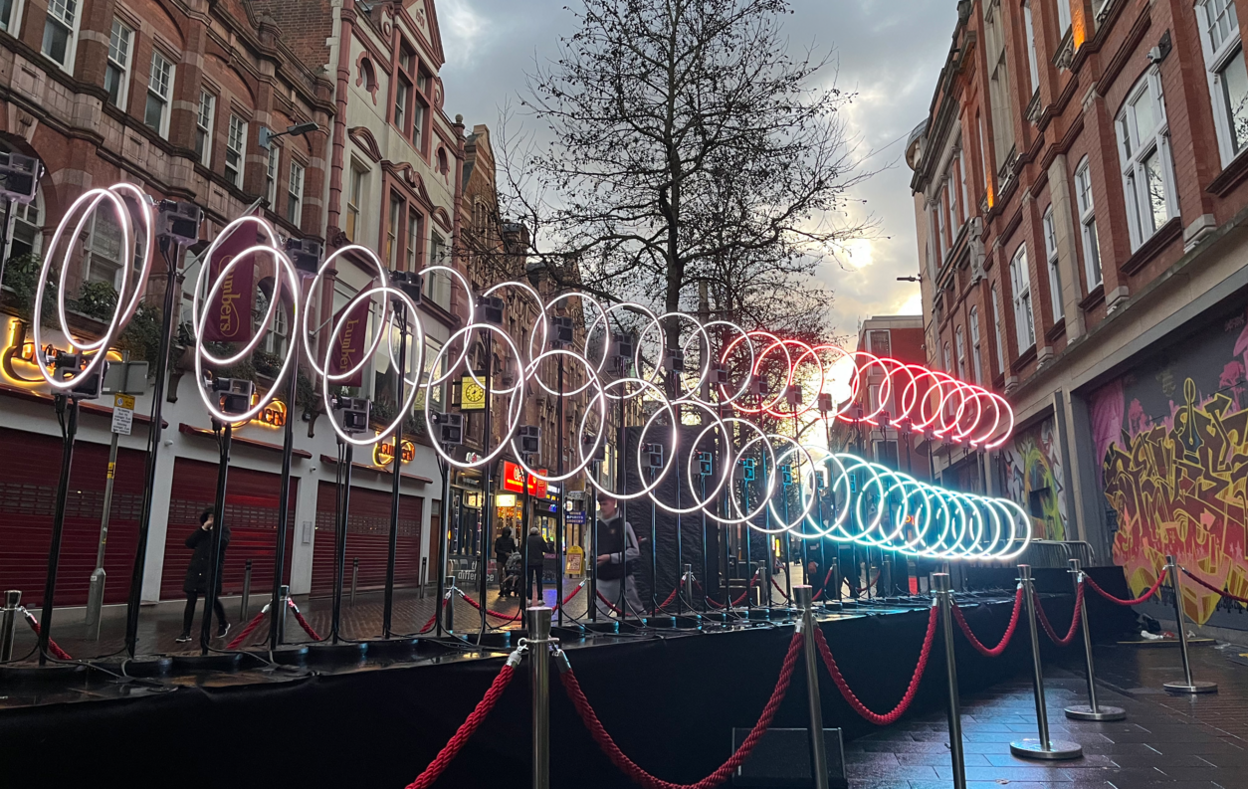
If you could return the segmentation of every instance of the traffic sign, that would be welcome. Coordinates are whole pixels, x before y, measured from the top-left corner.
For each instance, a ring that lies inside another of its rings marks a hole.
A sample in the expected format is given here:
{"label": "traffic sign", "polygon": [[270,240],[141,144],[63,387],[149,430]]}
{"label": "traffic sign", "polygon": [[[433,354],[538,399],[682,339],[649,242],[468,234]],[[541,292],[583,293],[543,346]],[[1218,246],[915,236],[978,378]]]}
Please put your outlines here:
{"label": "traffic sign", "polygon": [[132,429],[135,401],[135,397],[131,395],[117,394],[114,398],[114,408],[112,417],[111,432],[121,435],[130,435]]}
{"label": "traffic sign", "polygon": [[566,519],[567,523],[572,524],[583,525],[586,521],[586,513],[582,511],[570,511],[566,513]]}

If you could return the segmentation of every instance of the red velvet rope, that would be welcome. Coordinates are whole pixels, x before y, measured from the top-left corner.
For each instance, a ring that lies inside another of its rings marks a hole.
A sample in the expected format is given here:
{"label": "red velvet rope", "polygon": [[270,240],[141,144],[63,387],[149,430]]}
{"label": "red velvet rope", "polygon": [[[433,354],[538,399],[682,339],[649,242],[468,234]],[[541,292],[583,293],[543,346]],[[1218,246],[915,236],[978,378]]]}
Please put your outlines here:
{"label": "red velvet rope", "polygon": [[660,604],[658,606],[659,610],[665,608],[673,602],[676,598],[678,594],[680,586],[673,590],[669,596]]}
{"label": "red velvet rope", "polygon": [[[489,615],[502,620],[517,622],[523,620],[523,612],[518,612],[514,615],[497,612],[487,608],[485,611]],[[461,597],[473,607],[478,610],[481,610],[481,605],[470,596],[460,590]]]}
{"label": "red velvet rope", "polygon": [[557,607],[564,606],[574,598],[578,594],[579,594],[584,587],[584,583],[582,583],[577,585],[571,593],[566,597],[563,600]]}
{"label": "red velvet rope", "polygon": [[852,582],[851,583],[855,598],[870,589],[876,586],[880,576],[880,571],[877,570],[874,578],[871,579],[867,585],[861,588],[853,587]]}
{"label": "red velvet rope", "polygon": [[976,650],[987,657],[998,657],[1004,652],[1016,630],[1020,617],[1023,599],[1023,591],[1020,586],[1016,592],[1014,606],[1009,623],[1005,632],[997,646],[990,648],[986,647],[974,634],[965,619],[960,607],[954,604],[951,608],[954,617],[965,636]]}
{"label": "red velvet rope", "polygon": [[620,616],[625,616],[624,612],[619,609],[607,598],[600,592],[596,593],[600,600],[607,605],[609,609]]}
{"label": "red velvet rope", "polygon": [[495,706],[514,675],[514,667],[509,662],[502,668],[481,700],[457,731],[435,758],[425,769],[406,789],[427,789],[438,779]]}
{"label": "red velvet rope", "polygon": [[1210,591],[1214,592],[1220,595],[1242,603],[1248,603],[1248,599],[1234,595],[1224,590],[1220,590],[1212,585],[1197,577],[1185,568],[1181,568],[1185,574],[1199,585]]}
{"label": "red velvet rope", "polygon": [[624,754],[607,732],[591,706],[571,669],[562,672],[560,676],[566,691],[590,734],[610,761],[629,778],[646,789],[711,789],[727,781],[745,761],[771,725],[789,687],[801,649],[803,635],[795,631],[784,660],[778,682],[758,721],[742,744],[729,758],[707,777],[693,784],[677,784],[660,779],[647,772]]}
{"label": "red velvet rope", "polygon": [[296,620],[308,635],[315,641],[321,641],[322,638],[312,627],[292,601],[288,600],[291,610]]}
{"label": "red velvet rope", "polygon": [[[730,602],[729,606],[732,607],[738,605],[745,600],[748,595],[750,590],[756,585],[757,575],[752,576],[746,590],[737,598]],[[708,596],[704,599],[711,605],[716,608],[722,608],[725,606],[715,601]],[[695,580],[695,583],[700,590],[704,591],[700,583]]]}
{"label": "red velvet rope", "polygon": [[[53,640],[49,636],[48,643],[48,648],[54,658],[65,661],[73,660],[73,658],[66,652]],[[27,609],[22,609],[26,620],[34,632],[37,638],[41,633],[41,628],[38,622],[32,614]]]}
{"label": "red velvet rope", "polygon": [[1049,637],[1059,646],[1068,646],[1074,639],[1080,622],[1084,596],[1084,585],[1079,583],[1077,591],[1071,625],[1065,637],[1059,638],[1051,625],[1043,608],[1038,593],[1034,597],[1035,607],[1042,626]]}
{"label": "red velvet rope", "polygon": [[[1140,597],[1133,599],[1125,600],[1117,598],[1104,590],[1088,575],[1084,573],[1084,579],[1094,591],[1110,602],[1122,606],[1132,606],[1145,602],[1159,590],[1167,574],[1164,567],[1154,584]],[[1247,603],[1248,600],[1240,600]],[[1232,598],[1239,600],[1241,598]]]}
{"label": "red velvet rope", "polygon": [[826,590],[827,585],[832,576],[833,570],[830,568],[824,579],[817,594],[815,594],[812,600],[817,601],[821,598]]}
{"label": "red velvet rope", "polygon": [[915,698],[920,680],[926,668],[932,647],[938,618],[938,610],[934,605],[930,610],[927,629],[918,662],[904,696],[894,709],[883,715],[871,711],[859,700],[849,687],[836,663],[822,631],[818,626],[814,628],[816,641],[824,663],[839,691],[856,713],[871,723],[882,726],[892,724],[903,715]]}
{"label": "red velvet rope", "polygon": [[777,580],[772,576],[771,582],[778,592],[779,591],[786,601],[791,601],[789,596],[779,584]]}
{"label": "red velvet rope", "polygon": [[237,649],[255,630],[264,620],[268,614],[268,610],[261,610],[246,626],[236,637],[227,644],[226,649],[229,650]]}

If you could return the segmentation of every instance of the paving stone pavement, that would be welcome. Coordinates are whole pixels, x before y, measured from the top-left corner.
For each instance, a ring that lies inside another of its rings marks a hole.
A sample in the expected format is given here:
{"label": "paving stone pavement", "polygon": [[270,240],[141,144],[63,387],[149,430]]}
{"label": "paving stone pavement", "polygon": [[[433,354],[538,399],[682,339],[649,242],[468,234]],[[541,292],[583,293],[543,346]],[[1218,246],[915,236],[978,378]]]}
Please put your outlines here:
{"label": "paving stone pavement", "polygon": [[[1193,647],[1192,656],[1194,677],[1219,683],[1219,693],[1199,696],[1171,695],[1162,689],[1162,682],[1183,678],[1177,646],[1097,646],[1098,701],[1127,710],[1125,722],[1099,723],[1067,720],[1062,711],[1068,705],[1086,703],[1086,689],[1077,642],[1065,660],[1046,667],[1046,698],[1052,739],[1073,740],[1084,747],[1082,759],[1049,763],[1012,757],[1009,742],[1038,736],[1032,683],[1025,677],[962,699],[967,788],[1009,787],[1014,789],[1243,789],[1248,784],[1248,668],[1230,659],[1248,649],[1232,647]],[[946,789],[953,786],[946,716],[942,712],[904,721],[845,745],[850,789]]]}

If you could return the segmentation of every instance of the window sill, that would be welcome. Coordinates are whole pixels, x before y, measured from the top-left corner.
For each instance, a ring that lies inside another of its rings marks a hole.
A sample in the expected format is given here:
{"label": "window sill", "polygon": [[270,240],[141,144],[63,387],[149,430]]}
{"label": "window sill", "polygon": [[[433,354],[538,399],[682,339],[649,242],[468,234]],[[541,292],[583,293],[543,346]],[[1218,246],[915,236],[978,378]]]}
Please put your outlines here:
{"label": "window sill", "polygon": [[1134,275],[1144,267],[1174,241],[1181,239],[1182,229],[1180,218],[1176,216],[1169,220],[1148,239],[1120,266],[1120,270],[1129,276]]}
{"label": "window sill", "polygon": [[1085,298],[1079,302],[1079,307],[1082,311],[1086,312],[1104,302],[1105,298],[1104,287],[1103,283],[1093,288]]}
{"label": "window sill", "polygon": [[1011,372],[1016,374],[1028,364],[1036,359],[1037,355],[1037,351],[1036,344],[1033,342],[1031,346],[1022,352],[1016,360],[1011,365]]}
{"label": "window sill", "polygon": [[1045,334],[1045,339],[1050,342],[1054,342],[1059,338],[1065,335],[1066,331],[1066,326],[1064,317],[1056,322]]}
{"label": "window sill", "polygon": [[1248,148],[1244,149],[1229,163],[1223,169],[1209,184],[1204,191],[1219,197],[1224,197],[1248,177]]}

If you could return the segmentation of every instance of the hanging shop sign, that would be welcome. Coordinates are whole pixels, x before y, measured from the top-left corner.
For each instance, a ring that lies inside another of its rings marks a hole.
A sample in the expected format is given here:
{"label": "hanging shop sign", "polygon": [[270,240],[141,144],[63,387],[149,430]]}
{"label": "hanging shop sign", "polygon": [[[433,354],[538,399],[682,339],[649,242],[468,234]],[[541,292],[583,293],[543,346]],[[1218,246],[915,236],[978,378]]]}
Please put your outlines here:
{"label": "hanging shop sign", "polygon": [[[549,499],[551,486],[544,480],[532,475],[527,475],[520,465],[508,461],[503,461],[503,486],[505,490],[517,493],[523,493],[527,492],[529,496],[541,499]],[[538,474],[545,476],[549,473],[547,469],[537,469]]]}
{"label": "hanging shop sign", "polygon": [[[382,441],[374,445],[373,456],[374,465],[386,466],[393,462],[394,456],[394,441],[392,437],[387,441]],[[402,462],[405,466],[415,458],[415,444],[405,438],[402,442]]]}
{"label": "hanging shop sign", "polygon": [[496,506],[500,508],[508,508],[515,507],[517,502],[517,498],[515,494],[505,493],[507,494],[496,494]]}
{"label": "hanging shop sign", "polygon": [[460,407],[461,411],[485,410],[486,397],[484,388],[469,375],[464,375],[461,381],[461,398]]}

